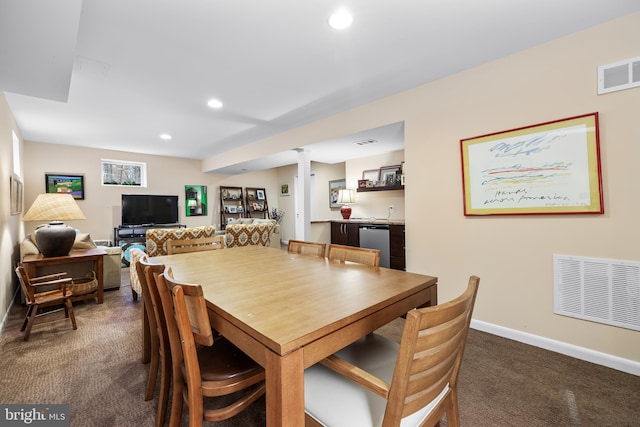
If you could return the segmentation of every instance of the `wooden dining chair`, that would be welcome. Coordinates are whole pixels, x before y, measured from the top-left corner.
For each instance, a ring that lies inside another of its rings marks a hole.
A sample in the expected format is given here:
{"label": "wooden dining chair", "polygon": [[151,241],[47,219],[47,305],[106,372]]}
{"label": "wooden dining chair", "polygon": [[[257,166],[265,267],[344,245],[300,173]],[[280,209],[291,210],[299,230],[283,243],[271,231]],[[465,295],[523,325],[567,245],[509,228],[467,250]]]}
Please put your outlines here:
{"label": "wooden dining chair", "polygon": [[380,250],[376,249],[363,248],[336,244],[330,244],[327,257],[330,259],[338,260],[342,262],[349,261],[376,267],[379,266],[380,260]]}
{"label": "wooden dining chair", "polygon": [[183,239],[167,240],[167,251],[168,255],[193,252],[221,249],[225,248],[225,240],[224,236],[215,236],[211,237],[208,237],[192,239]]}
{"label": "wooden dining chair", "polygon": [[[172,370],[173,394],[169,427],[179,426],[183,402],[189,406],[189,427],[202,426],[203,421],[221,421],[232,417],[245,409],[265,393],[264,376],[264,369],[221,335],[214,339],[201,286],[178,282],[173,279],[168,269],[163,273],[155,277],[165,313],[172,355]],[[204,397],[212,397],[225,396],[235,394],[233,402],[222,407],[204,408]],[[178,398],[182,393],[183,399]]]}
{"label": "wooden dining chair", "polygon": [[148,257],[145,255],[138,260],[135,266],[142,289],[142,295],[145,309],[150,317],[149,321],[151,344],[151,361],[145,395],[145,401],[153,398],[158,375],[160,372],[160,388],[156,413],[156,426],[159,427],[163,425],[166,418],[170,386],[171,372],[171,359],[170,348],[166,323],[153,273],[158,274],[164,272],[164,264],[149,264]]}
{"label": "wooden dining chair", "polygon": [[308,255],[312,255],[320,257],[325,257],[326,243],[315,242],[311,242],[298,240],[289,240],[288,245],[288,252]]}
{"label": "wooden dining chair", "polygon": [[[20,331],[24,331],[24,341],[28,341],[31,330],[37,317],[55,313],[60,310],[45,311],[39,314],[38,311],[42,308],[54,306],[63,306],[65,313],[65,319],[70,319],[74,330],[78,329],[71,300],[72,292],[66,288],[72,284],[72,278],[66,277],[66,273],[62,273],[30,278],[21,262],[15,270],[25,297],[25,301],[28,309]],[[46,288],[57,287],[57,289],[36,292],[37,288]],[[38,323],[41,325],[63,319],[54,320]]]}
{"label": "wooden dining chair", "polygon": [[131,274],[136,276],[143,303],[144,311],[143,316],[146,316],[149,328],[149,357],[150,364],[149,373],[145,395],[145,400],[151,400],[154,393],[159,363],[159,345],[158,328],[153,310],[153,305],[144,273],[144,267],[138,267],[138,264],[147,262],[148,256],[143,253],[136,261],[132,268]]}
{"label": "wooden dining chair", "polygon": [[479,284],[479,277],[472,276],[464,293],[453,300],[439,305],[408,311],[400,345],[377,334],[368,335],[304,371],[306,426],[352,427],[365,425],[386,427],[395,426],[436,426],[445,413],[448,427],[459,427],[459,415],[457,389],[458,375],[462,360],[470,322]]}

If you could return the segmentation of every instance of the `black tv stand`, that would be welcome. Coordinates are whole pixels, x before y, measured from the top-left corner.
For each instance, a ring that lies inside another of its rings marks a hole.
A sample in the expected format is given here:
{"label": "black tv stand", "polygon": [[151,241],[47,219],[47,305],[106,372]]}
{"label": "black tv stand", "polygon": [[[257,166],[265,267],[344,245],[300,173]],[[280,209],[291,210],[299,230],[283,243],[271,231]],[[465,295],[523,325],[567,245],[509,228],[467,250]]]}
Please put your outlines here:
{"label": "black tv stand", "polygon": [[121,225],[114,228],[114,245],[119,247],[121,243],[132,243],[145,242],[146,238],[146,232],[148,229],[167,228],[186,228],[186,225],[178,224],[142,224],[140,225]]}

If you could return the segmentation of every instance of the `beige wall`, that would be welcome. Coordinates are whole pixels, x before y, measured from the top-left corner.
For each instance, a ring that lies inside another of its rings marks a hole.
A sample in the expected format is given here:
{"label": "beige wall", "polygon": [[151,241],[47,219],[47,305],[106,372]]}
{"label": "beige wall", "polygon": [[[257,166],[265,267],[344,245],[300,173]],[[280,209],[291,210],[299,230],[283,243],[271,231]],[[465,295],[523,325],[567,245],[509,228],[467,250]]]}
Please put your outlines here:
{"label": "beige wall", "polygon": [[[179,222],[188,226],[213,225],[220,230],[219,199],[219,186],[265,187],[270,206],[278,200],[273,196],[279,190],[276,171],[263,171],[234,176],[208,174],[201,172],[200,161],[195,160],[156,156],[87,148],[31,142],[25,142],[25,156],[28,166],[25,176],[25,206],[27,210],[38,194],[44,191],[44,174],[48,172],[80,174],[85,175],[85,199],[77,202],[88,219],[80,221],[69,221],[68,224],[91,234],[94,239],[113,239],[113,228],[121,223],[121,194],[167,194],[179,196]],[[102,186],[100,162],[104,158],[109,159],[146,162],[148,187],[144,188]],[[186,217],[184,203],[185,185],[206,185],[208,192],[208,215]],[[39,224],[35,223],[26,223],[26,232],[29,233]]]}
{"label": "beige wall", "polygon": [[[21,219],[21,215],[11,215],[10,202],[10,176],[14,173],[13,166],[13,131],[20,139],[20,135],[3,93],[0,91],[0,150],[1,154],[0,159],[0,268],[0,319],[4,323],[4,319],[18,286],[16,277],[13,271],[19,257],[18,243],[24,235]],[[22,147],[22,139],[19,143]]]}
{"label": "beige wall", "polygon": [[[408,270],[439,276],[440,301],[449,300],[462,291],[470,274],[478,274],[482,279],[474,318],[498,326],[638,362],[640,358],[639,332],[560,316],[553,314],[552,255],[563,254],[639,261],[637,215],[640,205],[637,180],[629,178],[640,155],[640,131],[636,121],[640,105],[640,88],[596,96],[596,66],[640,55],[640,14],[634,14],[551,42],[511,56],[296,129],[255,144],[234,150],[233,156],[244,159],[251,158],[258,145],[279,151],[400,121],[405,121],[405,205]],[[600,112],[600,132],[605,215],[559,215],[545,216],[463,217],[459,139],[594,112]],[[204,169],[222,166],[229,160],[220,155],[202,162]]]}

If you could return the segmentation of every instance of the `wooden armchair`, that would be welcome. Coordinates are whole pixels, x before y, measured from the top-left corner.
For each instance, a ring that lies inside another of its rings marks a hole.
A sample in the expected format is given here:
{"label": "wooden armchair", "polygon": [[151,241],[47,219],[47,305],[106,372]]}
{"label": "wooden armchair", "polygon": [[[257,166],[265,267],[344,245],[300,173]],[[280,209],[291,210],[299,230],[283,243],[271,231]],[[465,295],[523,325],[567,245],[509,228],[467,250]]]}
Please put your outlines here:
{"label": "wooden armchair", "polygon": [[436,426],[445,413],[448,426],[459,427],[459,416],[457,392],[457,381],[480,278],[472,276],[465,292],[453,301],[430,307],[408,311],[400,345],[376,334],[370,334],[305,371],[305,406],[307,426],[349,427],[354,426]]}
{"label": "wooden armchair", "polygon": [[[20,263],[15,270],[18,277],[24,295],[28,309],[21,330],[24,331],[24,341],[28,340],[36,318],[45,315],[54,313],[60,310],[49,311],[39,314],[38,313],[39,308],[61,305],[65,308],[65,317],[71,320],[73,329],[76,330],[77,326],[71,301],[72,293],[65,287],[72,284],[72,278],[66,277],[66,273],[61,273],[38,277],[31,278],[27,275],[26,270]],[[36,292],[37,287],[50,287],[57,285],[58,289]],[[50,323],[61,319],[57,319],[40,324]]]}

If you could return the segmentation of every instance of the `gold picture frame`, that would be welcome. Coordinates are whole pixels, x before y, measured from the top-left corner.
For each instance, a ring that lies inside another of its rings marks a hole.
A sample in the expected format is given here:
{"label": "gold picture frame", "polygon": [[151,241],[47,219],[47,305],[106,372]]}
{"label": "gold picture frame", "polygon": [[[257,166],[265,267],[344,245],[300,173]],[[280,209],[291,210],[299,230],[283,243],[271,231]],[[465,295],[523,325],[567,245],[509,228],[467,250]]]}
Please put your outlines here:
{"label": "gold picture frame", "polygon": [[464,215],[567,214],[585,213],[590,214],[604,214],[599,146],[598,112],[461,140]]}

